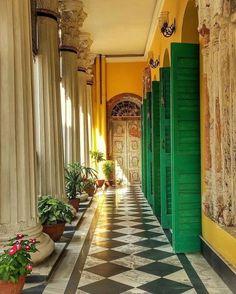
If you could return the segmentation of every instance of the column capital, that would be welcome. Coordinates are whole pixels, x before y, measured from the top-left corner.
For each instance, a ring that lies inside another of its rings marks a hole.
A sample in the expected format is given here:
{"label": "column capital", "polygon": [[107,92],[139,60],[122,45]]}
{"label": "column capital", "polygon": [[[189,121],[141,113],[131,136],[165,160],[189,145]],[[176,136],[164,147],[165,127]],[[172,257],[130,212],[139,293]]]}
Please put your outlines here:
{"label": "column capital", "polygon": [[58,17],[58,0],[37,0],[37,14],[43,16],[47,16],[55,19],[56,21]]}
{"label": "column capital", "polygon": [[59,8],[61,18],[60,18],[61,40],[61,49],[74,49],[76,53],[78,51],[79,41],[79,35],[80,33],[79,28],[82,27],[84,21],[87,16],[83,8],[84,6],[82,1],[78,0],[60,0],[59,3],[60,3]]}
{"label": "column capital", "polygon": [[79,53],[78,60],[78,71],[81,71],[88,72],[88,69],[91,69],[91,67],[94,63],[94,62],[96,55],[96,54],[91,53],[88,51],[84,50]]}

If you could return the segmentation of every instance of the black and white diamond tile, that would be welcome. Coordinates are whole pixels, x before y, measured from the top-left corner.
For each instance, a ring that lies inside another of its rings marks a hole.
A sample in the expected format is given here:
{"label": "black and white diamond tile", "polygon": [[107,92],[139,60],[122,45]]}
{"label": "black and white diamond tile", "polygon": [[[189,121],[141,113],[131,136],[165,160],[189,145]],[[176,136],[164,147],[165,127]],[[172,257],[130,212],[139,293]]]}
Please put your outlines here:
{"label": "black and white diamond tile", "polygon": [[177,256],[173,253],[172,248],[157,219],[154,215],[146,200],[140,192],[139,188],[130,187],[126,190],[116,192],[119,194],[116,201],[116,193],[109,193],[104,203],[97,225],[86,262],[79,282],[77,294],[86,294],[90,293],[103,294],[121,294],[119,293],[133,294],[168,293],[172,294],[185,293],[192,293],[193,287]]}

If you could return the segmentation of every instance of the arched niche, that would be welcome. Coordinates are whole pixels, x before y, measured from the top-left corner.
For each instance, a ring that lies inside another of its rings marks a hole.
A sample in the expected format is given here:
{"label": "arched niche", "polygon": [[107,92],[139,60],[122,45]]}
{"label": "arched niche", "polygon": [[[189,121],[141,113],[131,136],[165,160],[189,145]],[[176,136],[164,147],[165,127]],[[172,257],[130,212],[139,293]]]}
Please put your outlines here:
{"label": "arched niche", "polygon": [[197,8],[195,4],[195,0],[189,0],[187,5],[186,8],[183,21],[182,32],[182,42],[185,43],[191,43],[198,44],[199,42],[198,23],[198,12]]}

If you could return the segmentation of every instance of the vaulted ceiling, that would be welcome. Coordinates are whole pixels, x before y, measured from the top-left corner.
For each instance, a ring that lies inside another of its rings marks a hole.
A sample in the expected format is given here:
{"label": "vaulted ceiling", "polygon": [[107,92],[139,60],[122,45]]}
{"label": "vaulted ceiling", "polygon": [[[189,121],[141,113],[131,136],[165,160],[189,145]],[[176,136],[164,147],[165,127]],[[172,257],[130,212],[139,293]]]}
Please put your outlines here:
{"label": "vaulted ceiling", "polygon": [[147,48],[148,41],[153,30],[153,26],[156,22],[156,13],[159,8],[161,0],[83,0],[85,8],[84,8],[88,15],[83,25],[82,31],[85,31],[91,33],[91,37],[93,41],[91,48],[91,53],[101,54],[111,56],[138,56],[144,55]]}

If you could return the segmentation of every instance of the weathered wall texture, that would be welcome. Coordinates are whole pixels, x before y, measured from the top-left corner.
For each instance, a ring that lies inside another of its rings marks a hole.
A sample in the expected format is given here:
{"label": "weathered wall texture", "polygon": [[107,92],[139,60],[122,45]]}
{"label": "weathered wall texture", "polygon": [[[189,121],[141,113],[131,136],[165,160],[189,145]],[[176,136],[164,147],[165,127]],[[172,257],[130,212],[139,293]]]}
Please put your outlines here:
{"label": "weathered wall texture", "polygon": [[199,32],[204,38],[204,45],[202,49],[203,59],[204,81],[203,90],[204,88],[204,121],[205,127],[203,163],[205,188],[203,194],[203,210],[205,214],[216,222],[224,226],[236,226],[236,43],[236,0],[198,0],[197,3],[199,10]]}

